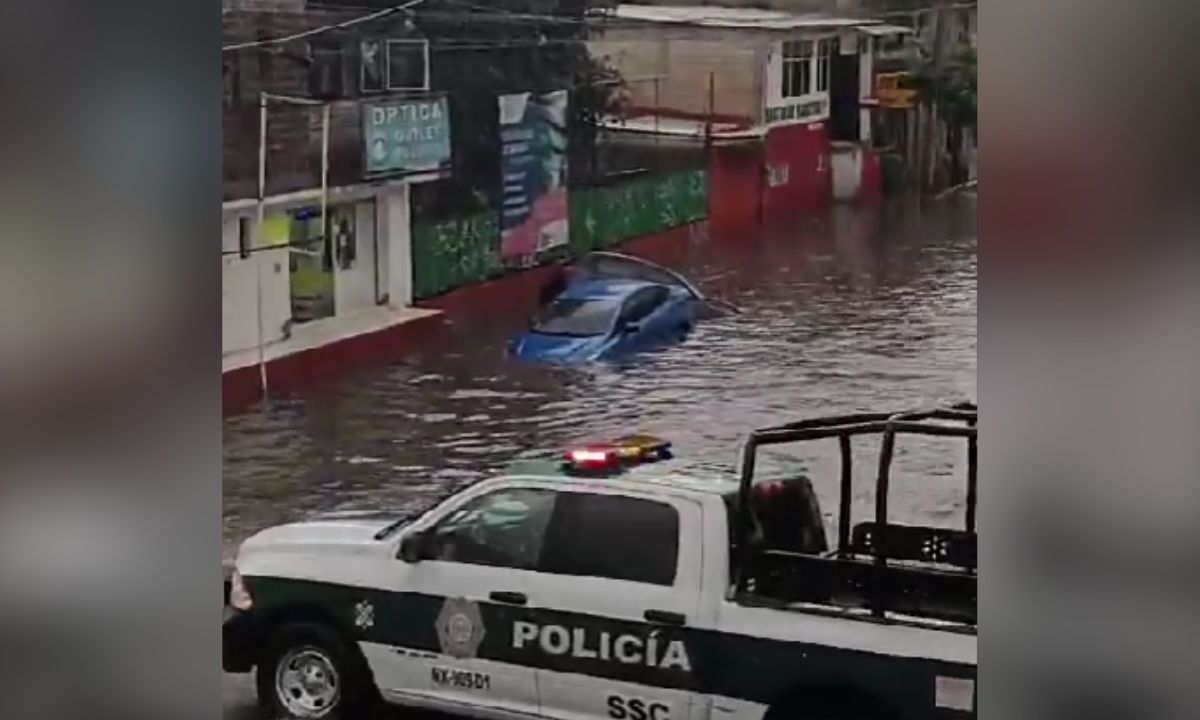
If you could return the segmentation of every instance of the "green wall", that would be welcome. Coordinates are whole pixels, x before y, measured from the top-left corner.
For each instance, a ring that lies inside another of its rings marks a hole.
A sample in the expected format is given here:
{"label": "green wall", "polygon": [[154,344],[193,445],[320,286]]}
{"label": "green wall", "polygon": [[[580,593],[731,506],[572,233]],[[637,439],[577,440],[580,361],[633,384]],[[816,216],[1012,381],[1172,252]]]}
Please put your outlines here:
{"label": "green wall", "polygon": [[415,223],[412,229],[413,255],[413,296],[418,299],[430,297],[460,286],[484,280],[502,273],[504,269],[499,256],[499,233],[496,215],[490,212],[459,219],[454,219],[437,223]]}
{"label": "green wall", "polygon": [[[571,190],[569,197],[570,251],[573,255],[610,247],[627,240],[703,220],[707,211],[707,184],[704,170],[698,170],[659,176],[643,176],[615,185]],[[495,213],[487,212],[468,217],[432,223],[414,222],[412,235],[413,249],[414,296],[418,299],[428,298],[454,288],[482,281],[506,273],[506,268],[499,255],[500,245],[498,224]]]}
{"label": "green wall", "polygon": [[692,171],[663,176],[640,177],[618,185],[573,190],[569,198],[570,226],[570,244],[576,252],[607,248],[625,240],[648,235],[704,219],[707,212],[707,189],[704,171]]}

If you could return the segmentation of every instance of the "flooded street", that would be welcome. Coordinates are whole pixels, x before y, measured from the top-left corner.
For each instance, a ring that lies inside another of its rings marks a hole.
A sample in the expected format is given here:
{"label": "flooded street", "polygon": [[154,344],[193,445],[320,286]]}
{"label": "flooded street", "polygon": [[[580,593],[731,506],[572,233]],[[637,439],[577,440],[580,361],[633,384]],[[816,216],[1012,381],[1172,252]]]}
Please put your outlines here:
{"label": "flooded street", "polygon": [[[974,201],[959,199],[924,208],[888,207],[881,211],[840,210],[826,219],[764,237],[710,241],[697,232],[693,240],[651,258],[682,272],[706,292],[737,304],[743,313],[702,322],[682,345],[635,357],[621,364],[570,368],[531,367],[504,357],[505,342],[524,327],[527,315],[457,318],[397,364],[362,372],[257,406],[223,420],[224,545],[227,562],[241,539],[264,527],[328,510],[407,507],[494,472],[516,457],[560,451],[570,445],[635,431],[660,435],[674,443],[679,464],[695,471],[732,469],[742,437],[756,427],[839,411],[897,409],[976,399],[976,235]],[[963,448],[900,442],[893,509],[897,518],[919,516],[933,524],[961,524],[963,477],[950,471]],[[809,472],[827,513],[833,512],[836,494],[835,442],[828,446],[786,448],[764,455],[764,472]],[[870,498],[870,462],[858,463],[856,500],[863,508]]]}

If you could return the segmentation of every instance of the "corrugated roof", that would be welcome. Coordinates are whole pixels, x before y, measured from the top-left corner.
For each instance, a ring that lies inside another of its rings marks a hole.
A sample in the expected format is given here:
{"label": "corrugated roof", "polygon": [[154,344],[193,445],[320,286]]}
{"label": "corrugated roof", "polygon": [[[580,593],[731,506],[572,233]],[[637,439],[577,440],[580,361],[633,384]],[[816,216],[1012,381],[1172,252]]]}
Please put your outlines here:
{"label": "corrugated roof", "polygon": [[832,16],[814,13],[797,14],[780,11],[744,8],[706,6],[671,6],[620,4],[611,16],[621,20],[656,23],[689,25],[706,27],[772,30],[783,30],[805,28],[840,28],[870,25],[879,21]]}

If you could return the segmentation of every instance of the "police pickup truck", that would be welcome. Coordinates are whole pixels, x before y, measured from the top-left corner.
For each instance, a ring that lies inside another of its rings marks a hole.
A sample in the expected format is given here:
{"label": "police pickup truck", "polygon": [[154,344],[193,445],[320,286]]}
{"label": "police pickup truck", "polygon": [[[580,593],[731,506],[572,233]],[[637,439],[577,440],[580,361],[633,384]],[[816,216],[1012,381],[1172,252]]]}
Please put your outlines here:
{"label": "police pickup truck", "polygon": [[[259,701],[267,717],[356,719],[370,716],[380,700],[486,718],[560,718],[564,720],[847,720],[975,717],[976,647],[975,555],[976,409],[967,405],[922,412],[865,414],[814,419],[751,432],[741,457],[740,478],[712,479],[672,473],[667,443],[639,436],[569,452],[566,458],[477,483],[413,518],[366,516],[321,519],[266,529],[242,543],[226,591],[223,665],[228,672],[256,672]],[[945,529],[888,522],[890,470],[898,437],[910,433],[963,439],[968,449],[965,528]],[[755,482],[755,457],[764,445],[836,439],[841,461],[835,547],[828,547],[823,516],[808,478]],[[860,435],[881,439],[873,519],[851,523],[851,440]]]}

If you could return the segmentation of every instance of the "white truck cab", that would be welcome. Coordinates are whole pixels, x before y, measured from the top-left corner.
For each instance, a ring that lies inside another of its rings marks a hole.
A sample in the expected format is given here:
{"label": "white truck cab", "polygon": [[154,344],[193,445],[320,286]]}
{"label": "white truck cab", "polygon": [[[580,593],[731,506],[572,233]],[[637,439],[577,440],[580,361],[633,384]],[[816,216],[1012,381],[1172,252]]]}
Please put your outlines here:
{"label": "white truck cab", "polygon": [[813,489],[806,478],[768,484],[752,482],[754,449],[800,432],[828,438],[883,432],[887,458],[895,433],[927,430],[968,438],[974,471],[974,409],[955,408],[926,414],[854,416],[755,432],[747,446],[741,481],[684,477],[667,470],[668,445],[642,436],[570,453],[565,460],[477,483],[417,517],[341,516],[270,528],[242,543],[229,589],[224,638],[226,671],[257,671],[258,698],[271,717],[358,718],[377,699],[486,718],[554,718],[565,720],[719,720],[973,717],[976,656],[973,527],[968,534],[874,522],[849,528],[847,500],[837,548],[830,552]]}

